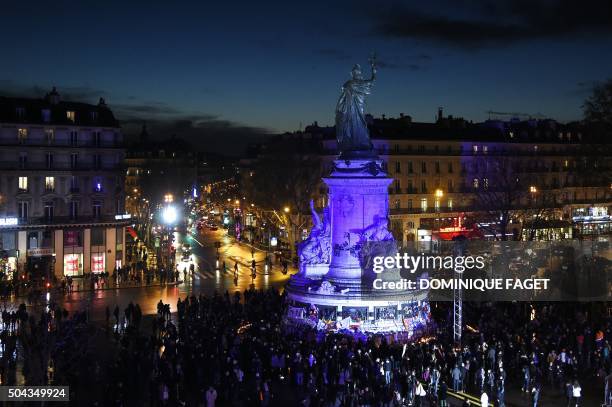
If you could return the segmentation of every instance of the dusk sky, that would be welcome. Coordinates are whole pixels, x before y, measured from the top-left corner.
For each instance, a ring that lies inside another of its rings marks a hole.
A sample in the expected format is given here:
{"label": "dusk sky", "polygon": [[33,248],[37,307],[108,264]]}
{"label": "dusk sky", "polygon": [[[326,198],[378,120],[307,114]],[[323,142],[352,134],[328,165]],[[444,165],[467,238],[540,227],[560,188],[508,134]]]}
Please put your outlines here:
{"label": "dusk sky", "polygon": [[344,1],[312,2],[161,2],[157,1],[51,2],[4,2],[0,14],[0,35],[3,40],[0,61],[0,95],[43,96],[54,84],[65,98],[94,102],[103,95],[129,135],[145,120],[153,134],[171,133],[208,142],[216,136],[227,136],[226,140],[273,132],[290,131],[317,120],[321,124],[332,124],[336,98],[354,63],[360,63],[368,76],[367,58],[376,51],[381,66],[373,95],[368,99],[368,111],[376,116],[408,114],[418,121],[432,121],[438,106],[443,106],[446,113],[476,121],[487,119],[486,110],[539,114],[565,121],[581,118],[581,105],[594,83],[612,77],[612,2],[606,0],[559,1],[531,0],[451,1],[407,2]]}

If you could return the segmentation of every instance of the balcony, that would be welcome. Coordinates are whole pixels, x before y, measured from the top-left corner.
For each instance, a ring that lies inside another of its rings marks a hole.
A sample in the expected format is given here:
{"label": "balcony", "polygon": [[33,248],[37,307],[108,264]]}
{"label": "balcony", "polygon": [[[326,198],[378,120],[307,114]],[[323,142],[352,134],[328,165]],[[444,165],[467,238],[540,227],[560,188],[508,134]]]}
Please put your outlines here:
{"label": "balcony", "polygon": [[40,171],[44,172],[63,171],[117,171],[123,169],[121,164],[114,165],[104,164],[97,168],[92,164],[80,163],[74,167],[68,162],[64,163],[59,162],[54,162],[51,168],[48,167],[45,162],[29,162],[24,165],[14,161],[12,162],[0,162],[0,170],[5,171]]}
{"label": "balcony", "polygon": [[41,227],[39,226],[51,225],[55,226],[62,225],[72,226],[94,224],[110,224],[114,225],[121,224],[126,224],[133,221],[130,219],[116,219],[114,215],[103,215],[96,217],[89,215],[80,215],[75,218],[69,215],[67,216],[55,216],[48,218],[44,216],[38,217],[19,218],[18,223],[14,228]]}
{"label": "balcony", "polygon": [[16,146],[37,147],[54,148],[52,147],[65,148],[71,148],[116,149],[125,148],[122,142],[108,141],[101,141],[97,143],[93,141],[80,141],[75,144],[70,139],[60,140],[56,139],[51,142],[45,139],[33,139],[29,138],[24,140],[14,139],[0,138],[0,146]]}

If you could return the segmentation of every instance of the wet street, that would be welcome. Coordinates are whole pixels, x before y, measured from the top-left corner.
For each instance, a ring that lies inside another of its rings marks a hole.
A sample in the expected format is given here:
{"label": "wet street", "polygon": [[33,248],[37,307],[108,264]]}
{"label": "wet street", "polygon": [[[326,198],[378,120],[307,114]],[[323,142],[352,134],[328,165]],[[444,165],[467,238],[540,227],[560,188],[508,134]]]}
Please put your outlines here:
{"label": "wet street", "polygon": [[[250,246],[238,243],[233,239],[227,236],[225,230],[211,231],[207,229],[201,233],[193,234],[175,234],[178,248],[185,242],[191,246],[191,261],[181,261],[181,250],[177,249],[177,266],[181,270],[180,279],[184,280],[182,269],[188,269],[193,262],[195,269],[195,275],[177,285],[142,287],[133,287],[105,290],[75,292],[55,300],[70,312],[88,309],[93,320],[104,320],[106,307],[112,311],[117,304],[122,311],[131,302],[138,303],[144,315],[155,314],[159,300],[170,304],[172,312],[176,312],[176,304],[179,297],[184,298],[192,294],[212,295],[215,291],[223,293],[227,290],[231,294],[237,290],[243,291],[249,288],[264,289],[271,287],[281,290],[294,270],[290,269],[288,275],[283,275],[281,267],[275,264],[267,275],[264,270],[265,251],[255,250],[254,257],[257,263],[257,275],[254,281],[251,277],[252,250]],[[213,244],[218,241],[222,244],[219,250],[219,269],[216,268],[216,249]],[[239,270],[237,282],[234,279],[234,267],[237,262]],[[222,268],[223,260],[226,264],[227,272],[223,273]],[[24,300],[19,298],[18,303]]]}

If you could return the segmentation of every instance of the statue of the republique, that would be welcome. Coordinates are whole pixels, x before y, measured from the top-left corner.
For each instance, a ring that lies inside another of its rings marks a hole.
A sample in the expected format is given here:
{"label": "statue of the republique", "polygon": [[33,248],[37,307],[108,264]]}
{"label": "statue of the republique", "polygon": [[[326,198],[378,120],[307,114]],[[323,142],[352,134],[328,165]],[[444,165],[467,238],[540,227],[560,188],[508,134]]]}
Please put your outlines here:
{"label": "statue of the republique", "polygon": [[376,72],[376,65],[375,58],[371,57],[369,61],[371,66],[371,79],[363,79],[361,69],[358,64],[353,67],[351,74],[351,79],[345,82],[336,106],[335,115],[336,134],[338,145],[338,149],[342,156],[346,156],[356,152],[366,153],[371,152],[373,148],[371,143],[364,112],[365,102],[365,97],[370,94],[375,80]]}

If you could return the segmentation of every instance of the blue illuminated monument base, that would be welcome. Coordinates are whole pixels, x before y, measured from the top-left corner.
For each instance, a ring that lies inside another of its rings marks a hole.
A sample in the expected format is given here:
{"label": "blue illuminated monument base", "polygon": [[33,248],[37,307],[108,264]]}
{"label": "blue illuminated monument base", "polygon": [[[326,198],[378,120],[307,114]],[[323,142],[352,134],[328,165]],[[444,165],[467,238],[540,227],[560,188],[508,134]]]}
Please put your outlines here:
{"label": "blue illuminated monument base", "polygon": [[426,326],[429,320],[429,306],[426,292],[399,290],[378,290],[373,288],[373,280],[399,281],[399,272],[391,270],[380,274],[373,274],[371,260],[375,256],[388,256],[397,253],[397,245],[387,227],[389,207],[388,188],[392,180],[384,171],[382,161],[375,157],[335,159],[333,173],[323,179],[329,190],[329,203],[321,216],[313,209],[313,228],[308,239],[301,243],[299,250],[299,272],[292,276],[286,288],[290,304],[287,316],[287,322],[308,324],[323,330],[356,330],[364,332],[406,332],[410,337]]}

